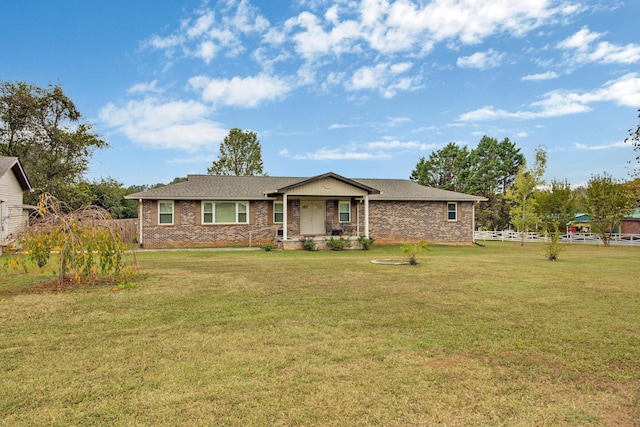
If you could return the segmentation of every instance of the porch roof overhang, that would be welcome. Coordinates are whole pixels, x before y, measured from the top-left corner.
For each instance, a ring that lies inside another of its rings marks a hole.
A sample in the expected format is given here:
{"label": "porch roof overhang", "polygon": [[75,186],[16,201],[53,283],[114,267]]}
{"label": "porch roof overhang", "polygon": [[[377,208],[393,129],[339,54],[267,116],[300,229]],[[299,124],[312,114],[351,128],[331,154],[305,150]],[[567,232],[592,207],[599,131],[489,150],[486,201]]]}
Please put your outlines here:
{"label": "porch roof overhang", "polygon": [[[274,197],[281,196],[285,194],[294,193],[298,196],[329,196],[326,191],[319,192],[312,189],[312,185],[319,182],[325,183],[329,183],[334,180],[353,188],[355,191],[348,196],[357,197],[361,197],[365,195],[382,194],[379,190],[356,181],[347,178],[332,172],[301,180],[286,186],[274,190],[264,191],[265,197]],[[301,190],[305,187],[309,187],[307,191]],[[340,194],[344,196],[345,194]]]}

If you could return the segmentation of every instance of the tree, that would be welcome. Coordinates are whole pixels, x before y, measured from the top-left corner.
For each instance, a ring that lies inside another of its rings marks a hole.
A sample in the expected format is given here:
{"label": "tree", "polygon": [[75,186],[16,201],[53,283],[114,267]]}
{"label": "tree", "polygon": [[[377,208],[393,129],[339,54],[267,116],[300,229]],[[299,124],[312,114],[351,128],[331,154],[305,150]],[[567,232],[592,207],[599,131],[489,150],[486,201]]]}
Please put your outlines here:
{"label": "tree", "polygon": [[212,166],[208,169],[208,173],[214,175],[226,175],[247,176],[264,175],[260,141],[257,138],[257,133],[250,131],[243,131],[238,128],[232,128],[220,146],[220,153],[218,159],[213,162]]}
{"label": "tree", "polygon": [[451,142],[442,149],[431,153],[428,160],[423,157],[420,159],[410,178],[413,181],[423,185],[453,191],[463,191],[466,177],[468,172],[469,154],[466,146],[460,147],[454,142]]}
{"label": "tree", "polygon": [[133,218],[137,218],[137,201],[133,200],[128,200],[124,198],[127,194],[131,194],[127,189],[123,187],[123,184],[112,178],[101,178],[100,181],[94,181],[86,184],[90,201],[88,204],[100,207],[108,211],[112,217],[116,219]]}
{"label": "tree", "polygon": [[480,202],[477,211],[477,222],[490,229],[502,229],[507,227],[509,223],[509,206],[504,199],[504,195],[515,179],[521,164],[525,163],[525,159],[513,142],[506,138],[499,143],[497,139],[484,136],[475,149],[471,150],[469,157],[469,172],[462,192],[483,196],[490,199],[486,202]]}
{"label": "tree", "polygon": [[574,219],[576,212],[576,206],[569,182],[554,181],[551,184],[551,188],[536,192],[534,196],[536,201],[536,210],[546,237],[545,250],[548,260],[556,261],[562,248],[559,241],[561,235],[565,230],[568,223]]}
{"label": "tree", "polygon": [[73,103],[63,92],[60,86],[50,86],[44,89],[22,82],[14,83],[3,81],[0,85],[0,155],[18,157],[24,167],[34,192],[25,196],[25,203],[36,204],[40,194],[49,193],[64,201],[77,198],[77,189],[73,186],[80,183],[84,173],[87,171],[90,158],[95,149],[107,147],[109,144],[92,131],[92,126],[81,122],[82,116]]}
{"label": "tree", "polygon": [[535,162],[533,167],[529,169],[526,168],[526,163],[521,164],[512,186],[509,187],[505,196],[512,204],[510,212],[513,216],[511,221],[521,233],[521,246],[523,246],[525,233],[532,226],[536,224],[538,220],[534,210],[535,206],[535,200],[531,197],[535,192],[537,187],[544,184],[543,175],[546,168],[547,157],[545,149],[538,148],[535,153]]}
{"label": "tree", "polygon": [[587,185],[585,203],[593,231],[599,235],[605,246],[609,246],[611,235],[624,217],[631,214],[636,206],[635,198],[626,184],[617,182],[609,175],[605,173],[601,176],[592,176]]}
{"label": "tree", "polygon": [[31,268],[43,269],[49,265],[49,271],[57,275],[60,285],[71,279],[74,283],[95,283],[98,279],[106,280],[119,286],[130,286],[135,275],[133,260],[125,254],[126,246],[112,227],[111,217],[107,211],[94,205],[71,212],[64,208],[64,204],[51,195],[43,194],[40,198],[36,217],[20,241],[22,250],[17,256],[5,258],[5,266],[27,271]]}
{"label": "tree", "polygon": [[[629,129],[629,136],[625,139],[625,143],[629,142],[633,145],[636,152],[640,153],[640,122],[636,129]],[[639,165],[634,169],[631,175],[636,176],[640,176],[640,154],[635,158]],[[639,112],[638,117],[640,120],[640,109],[637,111]]]}

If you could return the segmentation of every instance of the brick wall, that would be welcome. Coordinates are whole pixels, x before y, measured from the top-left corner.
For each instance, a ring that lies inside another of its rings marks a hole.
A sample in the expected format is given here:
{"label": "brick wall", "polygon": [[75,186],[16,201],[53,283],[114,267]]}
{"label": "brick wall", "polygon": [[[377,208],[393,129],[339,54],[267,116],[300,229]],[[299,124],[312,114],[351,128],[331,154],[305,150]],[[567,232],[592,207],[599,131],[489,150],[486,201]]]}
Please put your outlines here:
{"label": "brick wall", "polygon": [[431,243],[470,244],[473,240],[473,206],[471,202],[458,202],[457,206],[458,212],[458,221],[448,221],[446,215],[446,202],[418,202],[406,201],[402,202],[378,201],[370,201],[369,213],[370,235],[378,243],[397,243],[411,241],[425,240]]}
{"label": "brick wall", "polygon": [[640,221],[634,220],[623,220],[621,223],[620,229],[620,233],[627,234],[640,234]]}
{"label": "brick wall", "polygon": [[[152,211],[152,201],[145,200],[142,207],[143,213],[143,247],[187,247],[210,246],[248,245],[250,234],[254,245],[273,241],[283,224],[273,224],[270,206],[273,201],[251,201],[250,206],[250,224],[214,225],[199,225],[196,201],[175,201],[176,225],[157,225],[156,211]],[[458,203],[458,221],[452,222],[446,220],[446,202],[409,202],[370,201],[369,221],[370,227],[370,235],[378,243],[399,243],[424,239],[432,243],[444,243],[467,244],[472,243],[473,203]],[[346,235],[354,236],[358,234],[358,219],[359,221],[359,234],[364,234],[364,205],[357,206],[357,202],[352,202],[351,223],[339,223],[337,216],[337,200],[326,200],[326,233],[339,228]],[[290,199],[288,209],[288,236],[293,237],[300,235],[300,201]]]}
{"label": "brick wall", "polygon": [[182,247],[248,245],[251,234],[252,245],[273,241],[276,237],[277,230],[282,228],[282,224],[273,224],[268,212],[272,201],[250,201],[250,224],[210,225],[199,225],[200,220],[196,218],[196,201],[174,201],[175,205],[180,205],[173,210],[181,217],[174,219],[175,225],[158,225],[153,221],[152,208],[152,201],[143,200],[143,246],[147,248],[162,247]]}

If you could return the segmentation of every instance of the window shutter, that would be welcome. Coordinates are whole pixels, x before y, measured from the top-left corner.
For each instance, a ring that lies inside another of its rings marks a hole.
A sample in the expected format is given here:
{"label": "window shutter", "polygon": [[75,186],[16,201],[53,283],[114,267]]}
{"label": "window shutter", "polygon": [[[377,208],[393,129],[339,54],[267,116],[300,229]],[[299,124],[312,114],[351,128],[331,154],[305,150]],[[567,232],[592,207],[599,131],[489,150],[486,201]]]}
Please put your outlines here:
{"label": "window shutter", "polygon": [[177,201],[174,201],[174,225],[178,227],[181,223],[181,202]]}
{"label": "window shutter", "polygon": [[269,201],[268,203],[267,212],[267,223],[269,224],[273,224],[274,222],[274,205],[273,201]]}
{"label": "window shutter", "polygon": [[249,218],[249,224],[253,225],[254,223],[255,225],[255,201],[249,201],[248,204],[247,209],[250,211],[248,212]]}
{"label": "window shutter", "polygon": [[151,225],[158,225],[158,201],[156,200],[152,200],[151,203],[151,214],[150,212],[151,218]]}
{"label": "window shutter", "polygon": [[336,200],[334,206],[333,224],[338,224],[339,222],[339,209],[340,201],[338,200]]}

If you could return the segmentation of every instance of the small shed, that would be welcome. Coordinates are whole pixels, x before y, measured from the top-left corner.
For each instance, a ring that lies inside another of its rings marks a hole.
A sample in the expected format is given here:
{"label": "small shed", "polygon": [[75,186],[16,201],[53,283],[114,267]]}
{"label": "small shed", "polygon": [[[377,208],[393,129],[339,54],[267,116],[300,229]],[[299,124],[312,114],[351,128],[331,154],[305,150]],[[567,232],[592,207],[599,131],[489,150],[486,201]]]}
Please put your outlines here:
{"label": "small shed", "polygon": [[0,247],[5,246],[11,243],[16,239],[18,234],[25,225],[25,216],[24,212],[27,207],[23,204],[23,192],[32,191],[31,186],[23,169],[17,157],[8,157],[0,156],[0,224],[1,228],[0,237]]}

